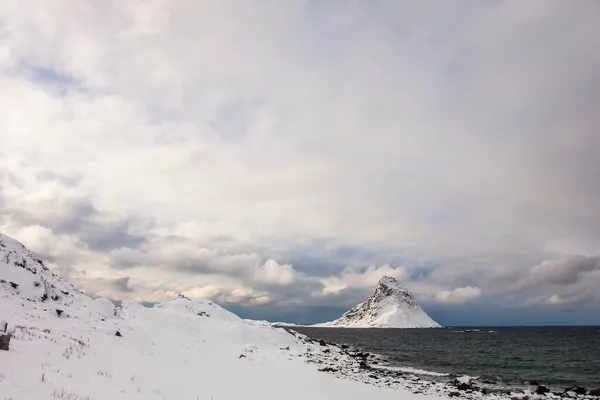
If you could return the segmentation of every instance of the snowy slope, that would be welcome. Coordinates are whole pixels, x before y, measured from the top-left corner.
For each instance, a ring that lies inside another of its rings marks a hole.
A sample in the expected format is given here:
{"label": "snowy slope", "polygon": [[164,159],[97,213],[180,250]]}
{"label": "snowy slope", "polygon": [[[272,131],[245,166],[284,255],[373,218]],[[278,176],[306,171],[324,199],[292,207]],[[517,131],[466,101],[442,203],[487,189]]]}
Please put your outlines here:
{"label": "snowy slope", "polygon": [[409,400],[413,398],[426,399],[434,396],[414,395],[408,391],[376,387],[348,379],[340,379],[317,370],[317,366],[306,362],[320,363],[328,356],[332,363],[345,362],[359,364],[355,360],[345,356],[338,347],[315,344],[300,335],[292,335],[283,330],[260,324],[248,323],[210,301],[182,297],[148,308],[128,300],[116,309],[108,299],[90,299],[45,268],[42,261],[16,241],[0,233],[0,320],[8,321],[9,329],[15,330],[9,351],[0,351],[0,398],[17,400],[62,399],[80,400],[129,399],[210,399],[219,400],[262,399],[364,399],[368,398]]}
{"label": "snowy slope", "polygon": [[394,278],[385,276],[380,280],[371,298],[346,312],[340,318],[330,322],[319,324],[312,326],[327,327],[381,328],[425,328],[440,327],[416,302],[412,294]]}

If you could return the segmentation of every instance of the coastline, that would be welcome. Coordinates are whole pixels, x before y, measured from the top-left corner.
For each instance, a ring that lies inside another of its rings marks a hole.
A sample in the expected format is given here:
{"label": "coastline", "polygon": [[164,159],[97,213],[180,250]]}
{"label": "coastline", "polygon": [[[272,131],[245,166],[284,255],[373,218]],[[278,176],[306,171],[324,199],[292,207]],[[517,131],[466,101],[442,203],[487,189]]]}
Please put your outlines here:
{"label": "coastline", "polygon": [[491,400],[540,400],[565,399],[600,400],[600,395],[584,394],[581,388],[550,388],[532,383],[530,387],[507,387],[478,381],[476,377],[462,376],[426,371],[408,367],[387,366],[383,357],[379,355],[362,351],[344,344],[329,343],[322,339],[312,338],[294,330],[292,326],[278,326],[308,345],[305,357],[307,363],[318,365],[319,371],[333,375],[341,379],[348,379],[375,386],[405,390],[415,394],[430,395],[447,398],[453,398]]}

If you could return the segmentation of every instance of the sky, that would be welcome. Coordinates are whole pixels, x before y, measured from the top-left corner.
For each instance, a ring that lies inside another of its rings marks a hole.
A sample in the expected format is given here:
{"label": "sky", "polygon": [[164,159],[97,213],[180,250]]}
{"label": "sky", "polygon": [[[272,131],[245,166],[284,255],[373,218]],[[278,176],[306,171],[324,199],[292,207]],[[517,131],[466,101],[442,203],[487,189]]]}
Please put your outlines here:
{"label": "sky", "polygon": [[0,231],[17,239],[46,259],[50,267],[90,295],[153,302],[169,299],[178,293],[211,299],[250,318],[307,323],[329,320],[368,297],[383,275],[399,278],[431,315],[444,325],[600,324],[600,51],[600,3],[594,0],[470,1],[249,1],[135,0],[123,2],[3,0],[0,4]]}

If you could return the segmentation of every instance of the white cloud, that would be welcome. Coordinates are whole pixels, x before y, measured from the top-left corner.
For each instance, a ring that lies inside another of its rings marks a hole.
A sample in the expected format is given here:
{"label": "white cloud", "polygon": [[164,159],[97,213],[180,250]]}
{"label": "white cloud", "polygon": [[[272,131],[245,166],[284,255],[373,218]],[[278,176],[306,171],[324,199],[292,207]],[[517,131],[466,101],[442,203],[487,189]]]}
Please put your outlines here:
{"label": "white cloud", "polygon": [[454,289],[449,291],[442,291],[436,294],[435,297],[436,300],[442,303],[465,303],[481,296],[482,292],[481,288],[468,286]]}
{"label": "white cloud", "polygon": [[281,265],[276,261],[272,259],[268,259],[262,266],[256,269],[255,274],[255,278],[260,282],[282,285],[288,285],[293,282],[295,273],[292,266],[288,264]]}
{"label": "white cloud", "polygon": [[208,285],[200,287],[195,287],[182,293],[184,295],[191,298],[200,298],[211,299],[213,298],[222,292],[222,288],[218,286],[214,285]]}
{"label": "white cloud", "polygon": [[378,266],[372,265],[362,271],[353,267],[346,267],[339,276],[330,276],[325,278],[321,278],[320,281],[323,285],[322,294],[333,294],[338,293],[347,288],[374,288],[380,279],[384,276],[390,276],[398,279],[403,282],[409,278],[409,274],[406,268],[402,266],[398,267],[393,267],[388,264]]}

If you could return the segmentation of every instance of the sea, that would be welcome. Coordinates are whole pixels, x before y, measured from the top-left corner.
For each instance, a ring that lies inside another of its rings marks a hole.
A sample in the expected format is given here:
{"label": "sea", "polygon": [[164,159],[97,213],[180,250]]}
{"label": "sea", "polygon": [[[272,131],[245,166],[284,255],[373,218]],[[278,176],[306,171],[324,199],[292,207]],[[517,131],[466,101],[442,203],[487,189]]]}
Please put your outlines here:
{"label": "sea", "polygon": [[455,377],[466,375],[475,378],[477,382],[495,386],[501,390],[521,389],[538,385],[546,385],[553,390],[560,390],[572,386],[583,386],[589,390],[600,388],[600,326],[586,327],[449,327],[437,329],[367,329],[295,327],[293,329],[314,339],[323,339],[334,344],[346,344],[357,350],[379,355],[383,358],[380,365],[393,368],[431,380],[450,380]]}

